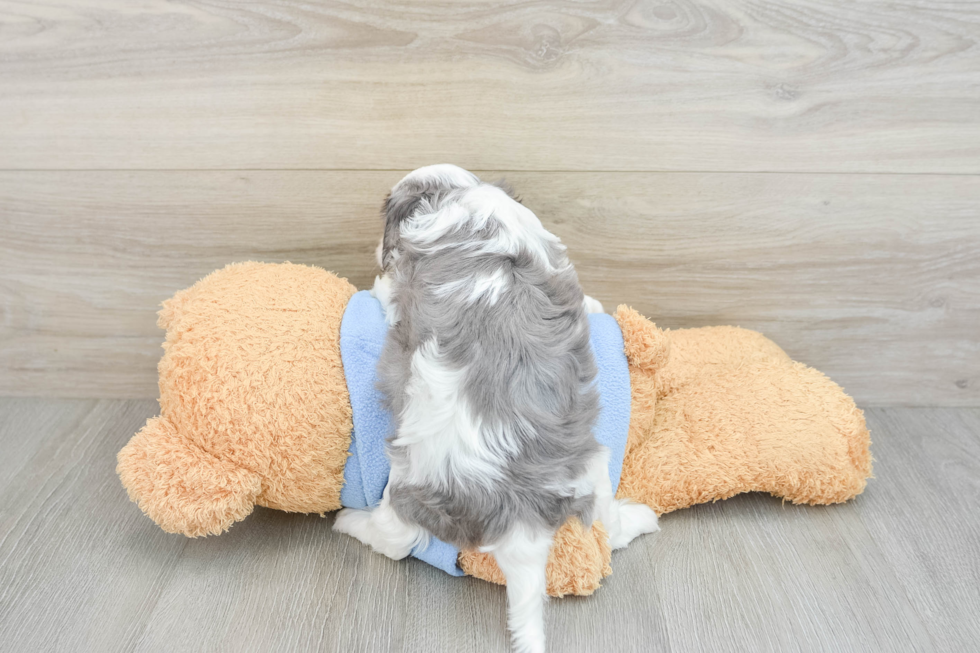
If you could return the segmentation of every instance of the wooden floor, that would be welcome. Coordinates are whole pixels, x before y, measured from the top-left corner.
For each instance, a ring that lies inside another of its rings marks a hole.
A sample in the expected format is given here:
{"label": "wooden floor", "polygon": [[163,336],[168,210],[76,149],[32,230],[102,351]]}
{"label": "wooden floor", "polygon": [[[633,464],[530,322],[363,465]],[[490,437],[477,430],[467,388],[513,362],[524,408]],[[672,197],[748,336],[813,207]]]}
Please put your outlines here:
{"label": "wooden floor", "polygon": [[[7,651],[259,651],[284,650],[434,652],[506,651],[504,590],[479,580],[452,578],[415,560],[393,562],[330,530],[332,519],[260,510],[222,536],[193,540],[162,532],[129,501],[114,472],[114,454],[157,408],[152,400],[0,399],[0,649]],[[592,597],[553,600],[547,608],[547,627],[553,651],[968,651],[980,647],[980,409],[884,408],[866,412],[873,435],[877,477],[855,502],[831,507],[794,507],[767,496],[749,495],[664,516],[660,533],[642,538],[613,557],[614,573]]]}

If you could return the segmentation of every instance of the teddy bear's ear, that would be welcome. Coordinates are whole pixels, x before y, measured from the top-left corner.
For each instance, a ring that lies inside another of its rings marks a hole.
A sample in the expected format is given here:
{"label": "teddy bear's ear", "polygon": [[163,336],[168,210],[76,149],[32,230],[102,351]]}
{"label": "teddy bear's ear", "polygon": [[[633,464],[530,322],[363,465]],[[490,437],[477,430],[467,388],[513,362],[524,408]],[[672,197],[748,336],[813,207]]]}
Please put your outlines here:
{"label": "teddy bear's ear", "polygon": [[627,305],[619,305],[613,316],[619,324],[624,338],[624,348],[628,361],[632,365],[649,372],[654,373],[659,372],[667,363],[669,356],[669,342],[662,330],[658,328],[655,324]]}
{"label": "teddy bear's ear", "polygon": [[235,522],[243,519],[252,512],[256,497],[262,492],[260,475],[214,457],[177,432],[174,426],[166,418],[158,417],[150,420],[117,455],[117,471],[131,499],[155,522],[165,531],[195,537],[224,532]]}

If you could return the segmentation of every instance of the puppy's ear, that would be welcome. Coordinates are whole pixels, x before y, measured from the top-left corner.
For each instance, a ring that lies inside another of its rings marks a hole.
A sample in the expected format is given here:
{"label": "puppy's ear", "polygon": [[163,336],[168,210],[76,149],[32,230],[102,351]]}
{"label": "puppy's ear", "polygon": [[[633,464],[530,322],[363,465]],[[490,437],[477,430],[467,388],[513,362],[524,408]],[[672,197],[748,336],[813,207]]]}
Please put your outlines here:
{"label": "puppy's ear", "polygon": [[439,205],[442,198],[455,189],[474,187],[481,182],[476,176],[456,166],[445,164],[441,164],[417,169],[407,175],[394,187],[385,200],[383,208],[384,228],[381,259],[382,271],[386,269],[400,245],[399,237],[401,224],[410,218],[421,208],[431,210]]}
{"label": "puppy's ear", "polygon": [[410,218],[418,207],[423,198],[423,194],[404,188],[395,188],[385,199],[382,211],[384,223],[384,229],[382,241],[381,264],[382,271],[386,270],[391,260],[392,253],[397,250],[401,223]]}

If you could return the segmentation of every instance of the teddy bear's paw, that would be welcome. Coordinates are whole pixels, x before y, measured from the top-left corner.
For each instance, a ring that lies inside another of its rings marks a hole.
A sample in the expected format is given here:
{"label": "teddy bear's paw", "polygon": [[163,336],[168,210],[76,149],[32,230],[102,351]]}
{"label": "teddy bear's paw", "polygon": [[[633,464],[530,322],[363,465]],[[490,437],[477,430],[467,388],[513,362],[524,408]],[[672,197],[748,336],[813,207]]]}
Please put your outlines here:
{"label": "teddy bear's paw", "polygon": [[634,539],[640,535],[655,532],[659,530],[657,514],[646,505],[625,500],[620,500],[618,509],[619,517],[618,532],[610,532],[609,537],[610,545],[614,550],[624,548]]}

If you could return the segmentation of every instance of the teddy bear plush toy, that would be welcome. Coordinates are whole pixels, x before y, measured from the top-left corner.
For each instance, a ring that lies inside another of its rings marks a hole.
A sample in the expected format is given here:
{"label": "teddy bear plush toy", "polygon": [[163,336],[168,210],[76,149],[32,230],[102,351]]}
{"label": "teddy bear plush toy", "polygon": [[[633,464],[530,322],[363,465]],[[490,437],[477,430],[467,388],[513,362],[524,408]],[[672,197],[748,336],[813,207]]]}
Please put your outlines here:
{"label": "teddy bear plush toy", "polygon": [[[379,501],[388,476],[384,447],[392,421],[380,408],[373,374],[386,329],[378,302],[340,277],[313,266],[252,263],[233,264],[212,274],[165,302],[158,319],[167,336],[159,366],[160,416],[150,419],[119,453],[117,470],[131,499],[164,530],[193,537],[220,533],[249,515],[256,505],[292,512],[323,514],[344,507],[364,508]],[[871,474],[870,438],[862,414],[849,396],[823,374],[791,359],[775,344],[756,332],[730,326],[663,331],[628,306],[620,306],[614,315],[590,315],[602,408],[595,435],[611,450],[610,475],[618,496],[647,504],[659,514],[752,491],[766,492],[794,503],[827,504],[846,501],[861,492]],[[587,527],[573,519],[556,534],[547,571],[550,595],[590,594],[611,571],[608,540],[600,522]],[[454,575],[468,574],[502,584],[503,577],[490,554],[461,550],[436,541],[412,554]]]}

